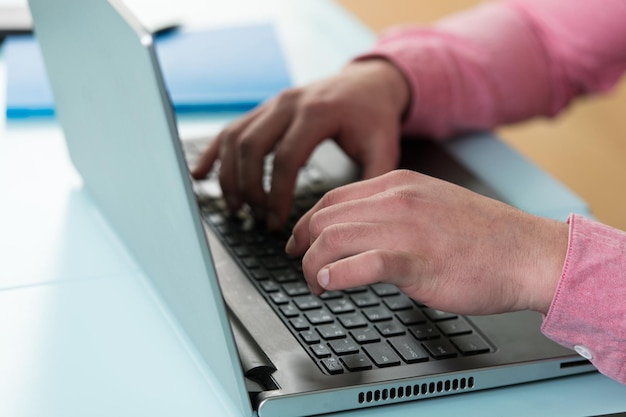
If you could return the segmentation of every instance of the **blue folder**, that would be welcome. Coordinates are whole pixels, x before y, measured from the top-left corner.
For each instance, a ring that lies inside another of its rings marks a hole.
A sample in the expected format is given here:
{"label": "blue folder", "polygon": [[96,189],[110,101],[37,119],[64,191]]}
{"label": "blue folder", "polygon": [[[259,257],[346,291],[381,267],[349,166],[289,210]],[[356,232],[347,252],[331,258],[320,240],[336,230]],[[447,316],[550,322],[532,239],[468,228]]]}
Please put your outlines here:
{"label": "blue folder", "polygon": [[[293,84],[273,25],[268,22],[248,25],[188,31],[176,30],[157,36],[155,41],[156,49],[167,88],[177,113],[215,111],[243,111],[248,110]],[[7,91],[6,110],[7,118],[20,118],[34,116],[52,116],[54,112],[54,102],[37,42],[33,36],[12,36],[7,39],[3,49],[7,72]]]}

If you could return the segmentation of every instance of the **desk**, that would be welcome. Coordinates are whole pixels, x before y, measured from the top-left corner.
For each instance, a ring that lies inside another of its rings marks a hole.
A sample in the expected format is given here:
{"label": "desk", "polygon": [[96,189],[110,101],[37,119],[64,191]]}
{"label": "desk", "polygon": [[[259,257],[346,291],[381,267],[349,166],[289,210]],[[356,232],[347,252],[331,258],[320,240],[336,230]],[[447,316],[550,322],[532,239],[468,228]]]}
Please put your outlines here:
{"label": "desk", "polygon": [[[70,164],[59,127],[52,121],[7,122],[2,120],[0,146],[0,193],[3,202],[0,222],[0,411],[2,416],[175,416],[238,416],[236,408],[226,401],[218,381],[189,348],[175,323],[153,293],[147,279],[81,187],[81,179]],[[265,0],[262,7],[253,1],[233,0],[218,8],[192,0],[178,0],[175,6],[189,13],[188,24],[220,23],[232,20],[270,18],[277,22],[297,84],[307,82],[336,71],[351,56],[367,48],[373,40],[373,34],[330,0]],[[626,387],[595,373],[581,376],[346,413],[341,416],[459,415],[477,416],[502,415],[594,415],[626,410]],[[570,210],[586,212],[585,203],[492,136],[487,135],[449,144],[449,149],[502,194],[526,205],[528,210],[562,218]],[[197,119],[180,119],[182,135],[216,131],[234,115],[222,115]],[[480,159],[487,150],[517,167],[517,177],[494,175],[499,168]],[[134,1],[137,12],[168,11],[166,3]],[[4,100],[4,83],[0,83],[0,100]],[[520,199],[520,189],[532,193]]]}

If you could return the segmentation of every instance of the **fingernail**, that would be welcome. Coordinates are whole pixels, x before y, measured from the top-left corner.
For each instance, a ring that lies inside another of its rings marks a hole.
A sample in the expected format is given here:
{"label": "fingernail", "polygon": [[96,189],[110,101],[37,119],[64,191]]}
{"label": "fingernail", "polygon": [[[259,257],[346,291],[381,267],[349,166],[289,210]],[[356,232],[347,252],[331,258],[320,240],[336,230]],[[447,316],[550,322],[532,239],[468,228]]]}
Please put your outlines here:
{"label": "fingernail", "polygon": [[285,251],[289,254],[294,254],[297,246],[295,238],[293,235],[291,235],[285,247]]}
{"label": "fingernail", "polygon": [[326,289],[329,283],[330,279],[329,268],[324,268],[319,271],[317,278],[319,285],[325,289]]}

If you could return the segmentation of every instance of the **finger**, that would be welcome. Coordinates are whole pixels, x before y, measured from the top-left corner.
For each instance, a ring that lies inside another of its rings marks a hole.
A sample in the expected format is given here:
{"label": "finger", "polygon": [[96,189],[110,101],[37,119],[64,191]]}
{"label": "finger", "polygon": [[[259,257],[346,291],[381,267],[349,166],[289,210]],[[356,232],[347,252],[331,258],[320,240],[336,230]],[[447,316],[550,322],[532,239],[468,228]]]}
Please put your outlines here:
{"label": "finger", "polygon": [[224,198],[230,210],[235,211],[241,207],[243,199],[239,190],[237,172],[238,174],[238,159],[236,156],[236,147],[239,131],[243,129],[243,125],[238,128],[234,128],[226,130],[220,133],[218,137],[220,141],[219,155],[220,163],[218,175],[220,184]]}
{"label": "finger", "polygon": [[238,163],[237,161],[239,183],[238,184],[241,194],[246,202],[251,206],[258,216],[265,217],[266,203],[266,194],[263,186],[265,158],[275,147],[278,142],[282,140],[283,133],[289,128],[293,115],[293,100],[296,100],[290,95],[285,93],[266,106],[266,110],[249,123],[240,135],[238,142]]}
{"label": "finger", "polygon": [[326,228],[311,246],[304,256],[302,262],[303,271],[306,277],[314,277],[317,272],[325,265],[345,257],[352,256],[358,253],[368,251],[375,248],[386,248],[388,244],[384,242],[385,236],[388,232],[389,226],[382,223],[349,222],[349,223],[334,224]]}
{"label": "finger", "polygon": [[268,214],[267,219],[270,229],[279,229],[284,225],[288,218],[296,182],[300,169],[307,161],[318,144],[331,135],[332,127],[324,125],[323,120],[318,120],[310,117],[298,116],[286,132],[281,142],[276,149],[274,157],[271,186],[267,201]]}
{"label": "finger", "polygon": [[219,152],[220,142],[215,138],[203,152],[198,159],[195,166],[191,172],[192,177],[195,179],[202,179],[206,177],[211,170],[218,156]]}
{"label": "finger", "polygon": [[[392,188],[404,181],[415,181],[421,178],[421,174],[416,173],[409,171],[396,171],[367,180],[354,183],[332,190],[327,193],[317,202],[313,208],[303,215],[301,219],[295,225],[291,236],[285,249],[289,254],[296,255],[301,255],[309,246],[311,242],[311,233],[310,224],[312,217],[322,210],[348,202],[369,198]],[[360,205],[362,209],[368,206],[367,202],[358,202],[350,206],[351,210]],[[370,210],[371,213],[380,213],[375,210]],[[344,213],[349,213],[348,209]]]}
{"label": "finger", "polygon": [[206,175],[218,158],[221,161],[218,175],[224,198],[230,210],[237,210],[241,205],[242,200],[237,185],[237,162],[235,148],[236,143],[239,136],[249,123],[251,123],[258,114],[263,111],[262,106],[260,106],[235,121],[220,132],[215,138],[201,157],[201,161],[198,166],[198,175],[202,174]]}
{"label": "finger", "polygon": [[349,222],[332,224],[324,229],[305,254],[302,261],[303,271],[307,276],[312,276],[325,265],[333,262],[339,259],[375,249],[394,250],[400,250],[404,247],[410,247],[416,251],[420,250],[420,241],[415,238],[416,232],[411,230],[407,233],[406,224],[383,221],[384,222]]}
{"label": "finger", "polygon": [[381,282],[393,284],[413,296],[420,293],[419,288],[420,278],[424,273],[426,261],[416,256],[411,255],[405,252],[376,249],[338,260],[322,267],[315,275],[313,279],[307,279],[310,287],[315,294],[319,294],[325,291],[340,290]]}
{"label": "finger", "polygon": [[[336,125],[327,116],[317,120],[308,116],[296,121],[291,127],[277,151],[274,163],[274,173],[272,187],[268,200],[268,209],[281,226],[287,219],[294,186],[300,168],[304,165],[316,146],[326,138],[339,136]],[[351,133],[352,139],[343,137],[339,143],[353,142],[357,140],[368,144],[365,150],[361,151],[362,156],[358,156],[358,160],[363,166],[363,177],[368,178],[375,177],[393,170],[397,166],[399,157],[399,146],[389,146],[389,129],[384,129],[365,139],[359,134]],[[397,134],[390,134],[395,138]]]}

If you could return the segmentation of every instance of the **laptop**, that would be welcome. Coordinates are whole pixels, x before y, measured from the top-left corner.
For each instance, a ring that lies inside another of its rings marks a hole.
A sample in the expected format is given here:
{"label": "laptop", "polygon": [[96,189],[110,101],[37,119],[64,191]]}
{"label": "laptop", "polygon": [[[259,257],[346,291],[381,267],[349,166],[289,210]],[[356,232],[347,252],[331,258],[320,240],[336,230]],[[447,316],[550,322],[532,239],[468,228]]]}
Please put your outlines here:
{"label": "laptop", "polygon": [[[246,215],[232,216],[224,213],[215,184],[192,184],[186,157],[154,49],[153,38],[118,0],[30,0],[30,8],[54,95],[58,119],[64,131],[71,160],[83,179],[85,188],[138,263],[186,337],[242,416],[305,416],[431,398],[592,371],[594,367],[574,353],[548,340],[540,332],[541,316],[530,311],[482,317],[463,317],[428,308],[409,299],[394,287],[381,284],[313,297],[304,284],[299,260],[282,256],[285,235],[270,235]],[[293,210],[305,209],[329,183],[331,187],[354,178],[359,172],[330,142],[321,146],[303,172]],[[422,170],[443,166],[461,184],[489,193],[489,189],[437,146],[419,145],[423,159],[406,163],[409,167]]]}

